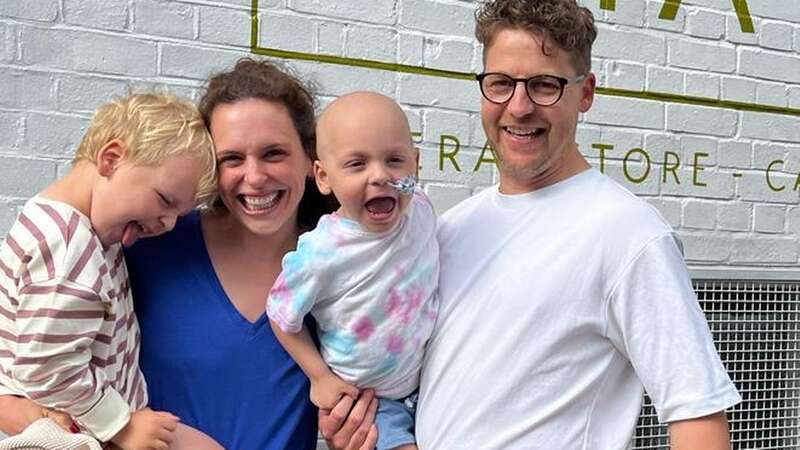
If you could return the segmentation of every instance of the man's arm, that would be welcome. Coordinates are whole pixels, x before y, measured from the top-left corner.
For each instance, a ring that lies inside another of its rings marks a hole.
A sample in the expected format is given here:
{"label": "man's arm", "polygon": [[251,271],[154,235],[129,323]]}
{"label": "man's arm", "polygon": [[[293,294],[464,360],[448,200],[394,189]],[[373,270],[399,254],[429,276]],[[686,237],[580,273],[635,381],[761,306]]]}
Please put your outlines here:
{"label": "man's arm", "polygon": [[668,426],[671,443],[672,450],[730,450],[730,438],[727,417],[723,411],[715,414],[703,417],[672,422]]}

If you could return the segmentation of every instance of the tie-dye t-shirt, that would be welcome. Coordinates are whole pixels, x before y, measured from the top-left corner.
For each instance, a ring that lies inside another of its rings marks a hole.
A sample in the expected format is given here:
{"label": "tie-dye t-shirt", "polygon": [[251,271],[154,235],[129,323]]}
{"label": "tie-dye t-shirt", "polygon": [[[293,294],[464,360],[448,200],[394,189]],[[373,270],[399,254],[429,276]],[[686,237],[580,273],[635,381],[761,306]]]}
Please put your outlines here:
{"label": "tie-dye t-shirt", "polygon": [[417,388],[424,347],[432,331],[437,312],[436,289],[439,275],[438,246],[436,239],[436,218],[431,201],[417,188],[404,216],[392,230],[379,233],[366,231],[356,222],[336,214],[323,216],[314,230],[301,235],[296,251],[288,253],[283,260],[283,271],[274,284],[267,303],[267,315],[286,332],[301,331],[304,316],[310,312],[316,320],[323,358],[337,375],[360,388],[374,388],[379,396],[398,399],[409,395]]}

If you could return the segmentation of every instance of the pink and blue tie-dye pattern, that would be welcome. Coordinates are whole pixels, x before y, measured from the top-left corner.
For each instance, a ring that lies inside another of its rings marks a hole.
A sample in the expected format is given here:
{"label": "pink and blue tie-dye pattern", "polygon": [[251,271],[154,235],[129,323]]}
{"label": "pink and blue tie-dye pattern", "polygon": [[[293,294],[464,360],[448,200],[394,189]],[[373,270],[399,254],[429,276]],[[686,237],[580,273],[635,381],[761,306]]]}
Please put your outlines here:
{"label": "pink and blue tie-dye pattern", "polygon": [[357,223],[334,214],[323,217],[315,230],[301,236],[297,250],[286,255],[283,270],[270,294],[267,307],[268,316],[286,331],[299,331],[305,315],[311,311],[317,321],[322,355],[331,368],[344,379],[361,387],[374,387],[379,395],[398,398],[410,394],[417,386],[423,348],[432,330],[437,310],[435,291],[438,280],[438,248],[435,238],[435,215],[427,197],[418,190],[407,213],[397,228],[385,233],[371,233],[363,230]]}

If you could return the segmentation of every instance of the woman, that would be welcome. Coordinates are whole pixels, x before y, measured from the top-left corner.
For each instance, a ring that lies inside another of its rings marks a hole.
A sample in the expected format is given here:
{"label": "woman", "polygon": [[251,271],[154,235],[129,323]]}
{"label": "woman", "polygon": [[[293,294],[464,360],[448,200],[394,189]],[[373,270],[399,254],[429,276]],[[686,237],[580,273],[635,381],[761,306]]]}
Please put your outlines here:
{"label": "woman", "polygon": [[[140,242],[126,253],[142,340],[140,363],[147,381],[151,408],[175,413],[183,422],[203,431],[229,450],[300,450],[316,448],[316,414],[308,398],[308,381],[275,338],[264,313],[265,298],[281,269],[282,256],[295,247],[299,233],[315,225],[321,214],[332,210],[310,178],[315,143],[313,97],[299,80],[269,63],[242,58],[231,71],[213,76],[199,105],[216,145],[219,170],[218,200],[208,213],[194,213],[180,220],[172,233]],[[320,421],[339,424],[352,408],[349,421],[341,427],[348,439],[330,435],[335,448],[358,450],[374,447],[375,431],[370,425],[377,405],[369,392],[356,402],[343,401],[332,412],[322,411]],[[48,413],[27,400],[6,396],[0,399],[0,429],[13,434],[35,419]]]}

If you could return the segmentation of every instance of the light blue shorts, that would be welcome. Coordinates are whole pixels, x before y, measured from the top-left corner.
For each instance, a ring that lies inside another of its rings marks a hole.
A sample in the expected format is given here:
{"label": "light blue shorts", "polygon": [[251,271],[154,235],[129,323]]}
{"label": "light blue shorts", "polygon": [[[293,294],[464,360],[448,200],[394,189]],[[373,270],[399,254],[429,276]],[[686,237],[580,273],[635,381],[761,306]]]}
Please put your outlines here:
{"label": "light blue shorts", "polygon": [[378,435],[377,450],[390,450],[403,445],[415,443],[414,428],[414,422],[416,406],[418,394],[416,392],[403,399],[395,400],[384,398],[379,398],[379,403],[375,421],[378,429]]}

